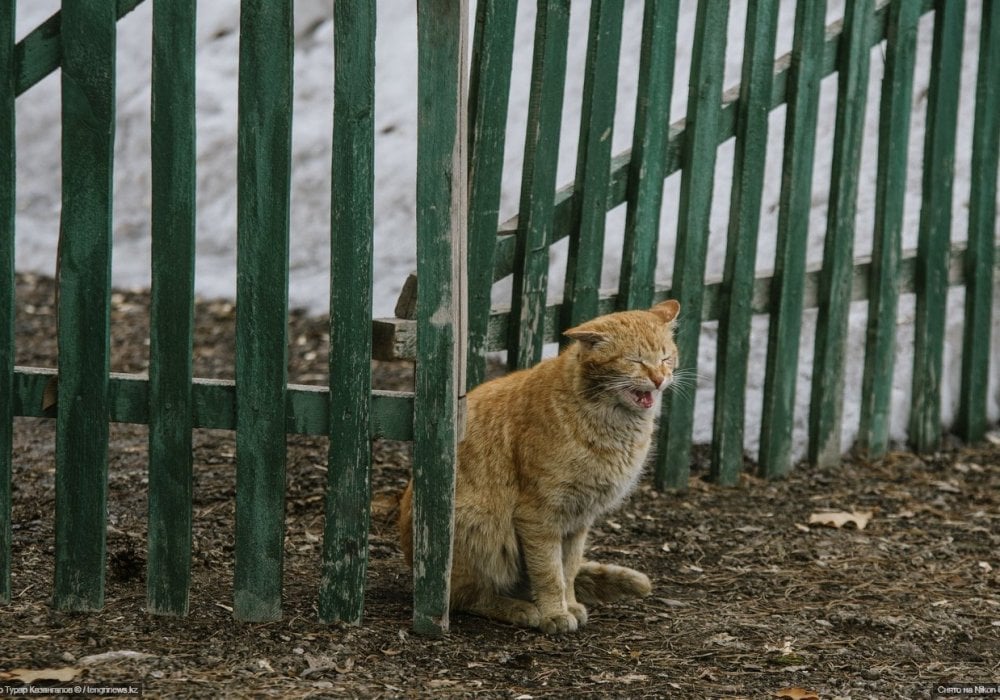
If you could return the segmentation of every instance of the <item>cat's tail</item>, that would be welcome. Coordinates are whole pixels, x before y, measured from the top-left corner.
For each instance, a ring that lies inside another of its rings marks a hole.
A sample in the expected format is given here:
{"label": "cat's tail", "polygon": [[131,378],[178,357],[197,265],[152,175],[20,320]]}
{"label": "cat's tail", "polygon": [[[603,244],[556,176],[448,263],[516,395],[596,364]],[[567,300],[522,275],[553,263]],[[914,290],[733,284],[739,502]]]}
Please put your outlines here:
{"label": "cat's tail", "polygon": [[652,587],[649,578],[644,574],[628,567],[585,561],[580,567],[575,580],[574,587],[577,600],[585,605],[614,602],[630,598],[644,597],[650,594]]}

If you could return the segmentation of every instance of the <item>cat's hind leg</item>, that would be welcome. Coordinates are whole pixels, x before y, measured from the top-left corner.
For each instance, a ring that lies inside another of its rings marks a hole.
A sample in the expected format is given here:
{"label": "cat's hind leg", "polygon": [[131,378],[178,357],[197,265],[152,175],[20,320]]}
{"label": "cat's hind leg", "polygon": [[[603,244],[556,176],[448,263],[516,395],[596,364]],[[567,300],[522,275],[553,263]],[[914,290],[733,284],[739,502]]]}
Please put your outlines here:
{"label": "cat's hind leg", "polygon": [[522,627],[538,628],[541,623],[541,616],[537,606],[533,602],[500,594],[472,586],[453,590],[451,600],[453,609],[491,619]]}
{"label": "cat's hind leg", "polygon": [[614,602],[631,598],[645,597],[652,591],[651,581],[646,575],[631,568],[609,564],[602,564],[591,561],[586,561],[581,564],[574,582],[575,595],[578,601],[586,605]]}

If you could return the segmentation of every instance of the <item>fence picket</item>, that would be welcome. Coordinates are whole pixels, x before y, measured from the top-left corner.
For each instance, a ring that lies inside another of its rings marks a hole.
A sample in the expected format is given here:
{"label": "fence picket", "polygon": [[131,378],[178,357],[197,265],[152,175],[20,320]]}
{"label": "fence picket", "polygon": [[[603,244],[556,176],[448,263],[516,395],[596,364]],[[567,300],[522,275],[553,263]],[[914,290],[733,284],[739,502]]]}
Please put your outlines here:
{"label": "fence picket", "polygon": [[854,251],[855,219],[868,86],[870,45],[869,34],[873,8],[870,0],[846,4],[838,70],[838,94],[827,226],[825,236],[820,298],[815,338],[809,421],[808,458],[811,463],[826,466],[838,464],[840,460],[845,357]]}
{"label": "fence picket", "polygon": [[[679,4],[668,0],[648,0],[644,7],[643,30],[641,42],[635,119],[626,198],[627,206],[617,309],[622,310],[650,307],[653,302],[656,262],[666,164],[666,145],[669,133],[670,104],[672,95]],[[770,56],[766,67],[771,70]]]}
{"label": "fence picket", "polygon": [[994,1],[983,3],[971,170],[973,174],[969,204],[969,225],[966,262],[965,318],[963,344],[961,386],[957,424],[958,431],[967,442],[980,441],[985,433],[987,417],[987,395],[990,359],[990,338],[994,276],[994,232],[996,224],[997,163],[1000,150],[1000,27],[1000,2]]}
{"label": "fence picket", "polygon": [[280,619],[284,528],[288,262],[292,81],[292,0],[243,0],[240,15],[238,174],[236,367],[237,473],[234,596],[234,615],[241,620],[260,621]]}
{"label": "fence picket", "polygon": [[506,0],[481,0],[477,4],[477,12],[469,89],[470,132],[469,157],[469,193],[468,256],[469,312],[467,381],[469,390],[481,383],[486,375],[487,335],[491,304],[492,278],[497,232],[517,5]]}
{"label": "fence picket", "polygon": [[413,469],[414,630],[422,634],[437,635],[447,631],[454,510],[455,469],[464,402],[466,308],[465,269],[467,212],[466,109],[465,63],[467,15],[467,0],[418,0],[418,58],[417,257],[419,285],[417,302],[418,356],[422,359],[416,364]]}
{"label": "fence picket", "polygon": [[62,5],[62,210],[58,272],[58,339],[59,365],[56,452],[56,528],[55,607],[65,610],[96,610],[103,606],[106,542],[106,520],[109,398],[108,393],[110,277],[114,135],[115,129],[115,6],[78,0],[65,0]]}
{"label": "fence picket", "polygon": [[806,246],[808,231],[824,32],[825,0],[806,0],[797,4],[786,121],[775,267],[771,294],[776,303],[770,318],[761,428],[759,461],[762,473],[770,477],[786,474],[790,466],[791,444],[800,334]]}
{"label": "fence picket", "polygon": [[320,595],[320,617],[325,621],[341,620],[357,625],[362,621],[370,526],[371,412],[371,331],[374,210],[374,110],[376,9],[374,1],[336,0],[334,7],[334,55],[335,59],[332,176],[330,343],[330,418],[325,530]]}
{"label": "fence picket", "polygon": [[552,237],[555,191],[566,62],[570,0],[545,0],[538,4],[524,156],[514,264],[511,318],[517,321],[510,326],[508,345],[508,368],[515,369],[527,367],[539,362],[542,354],[550,245]]}
{"label": "fence picket", "polygon": [[612,140],[624,6],[622,0],[595,0],[592,4],[584,80],[576,170],[573,224],[570,235],[560,328],[564,330],[596,316],[602,271]]}
{"label": "fence picket", "polygon": [[12,0],[0,3],[0,605],[11,602],[12,488],[12,451],[14,404],[14,334],[15,294],[14,255],[16,158],[15,143],[15,84],[14,75],[15,19],[16,3]]}
{"label": "fence picket", "polygon": [[938,0],[935,6],[934,31],[923,162],[922,200],[918,238],[916,313],[914,322],[913,393],[908,435],[911,445],[918,451],[933,451],[939,446],[941,438],[941,400],[940,391],[947,296],[947,268],[950,243],[952,199],[959,85],[965,6],[965,0]]}
{"label": "fence picket", "polygon": [[873,459],[885,455],[888,444],[894,366],[903,207],[906,190],[907,161],[917,33],[921,9],[915,2],[893,2],[890,7],[887,29],[885,64],[880,103],[873,251],[869,280],[870,295],[866,335],[866,350],[860,404],[859,448]]}
{"label": "fence picket", "polygon": [[[696,373],[704,287],[704,278],[716,159],[729,4],[728,0],[698,3],[687,115],[689,132],[684,142],[678,228],[672,294],[679,302],[682,310],[676,333],[679,362],[676,376],[692,378]],[[671,391],[664,396],[663,419],[660,424],[655,477],[658,488],[682,489],[687,488],[695,393],[693,388],[689,391]]]}
{"label": "fence picket", "polygon": [[763,0],[748,5],[743,64],[737,120],[733,180],[724,272],[721,289],[712,451],[711,475],[719,484],[735,484],[742,470],[747,371],[757,244],[763,183],[767,149],[768,119],[774,71],[773,65],[778,13],[777,2]]}
{"label": "fence picket", "polygon": [[196,181],[194,59],[195,27],[195,1],[154,0],[151,120],[152,194],[151,219],[152,259],[149,390],[149,463],[147,601],[150,612],[180,615],[187,614],[191,574],[192,521],[192,380],[193,302]]}

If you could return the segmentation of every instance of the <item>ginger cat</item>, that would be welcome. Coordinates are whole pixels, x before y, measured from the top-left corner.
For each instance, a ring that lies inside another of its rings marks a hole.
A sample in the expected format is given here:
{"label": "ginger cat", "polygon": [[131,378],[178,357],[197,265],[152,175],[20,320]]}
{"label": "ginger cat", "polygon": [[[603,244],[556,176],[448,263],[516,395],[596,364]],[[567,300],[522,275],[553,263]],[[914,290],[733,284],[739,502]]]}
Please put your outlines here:
{"label": "ginger cat", "polygon": [[[468,394],[467,430],[459,448],[456,480],[454,548],[450,598],[451,608],[552,634],[575,631],[588,620],[586,605],[648,595],[652,585],[644,574],[629,568],[584,560],[586,536],[594,521],[620,504],[635,486],[648,455],[662,391],[670,384],[677,359],[672,330],[680,305],[669,299],[646,311],[619,312],[596,318],[564,333],[575,341],[558,356],[526,369],[480,385]],[[400,519],[401,543],[407,562],[412,565],[412,480],[402,497]]]}

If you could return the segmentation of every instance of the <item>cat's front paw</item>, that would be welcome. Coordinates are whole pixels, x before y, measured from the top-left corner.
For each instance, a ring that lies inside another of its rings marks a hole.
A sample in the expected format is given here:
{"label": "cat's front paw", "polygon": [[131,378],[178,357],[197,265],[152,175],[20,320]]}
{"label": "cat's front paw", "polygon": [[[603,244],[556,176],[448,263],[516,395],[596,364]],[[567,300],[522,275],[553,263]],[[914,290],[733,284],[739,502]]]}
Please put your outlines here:
{"label": "cat's front paw", "polygon": [[580,625],[577,617],[569,612],[560,612],[542,618],[539,627],[542,632],[552,635],[558,634],[562,634],[576,631]]}
{"label": "cat's front paw", "polygon": [[572,616],[576,618],[579,627],[586,625],[588,618],[588,613],[586,608],[582,604],[576,603],[568,604],[568,611]]}

